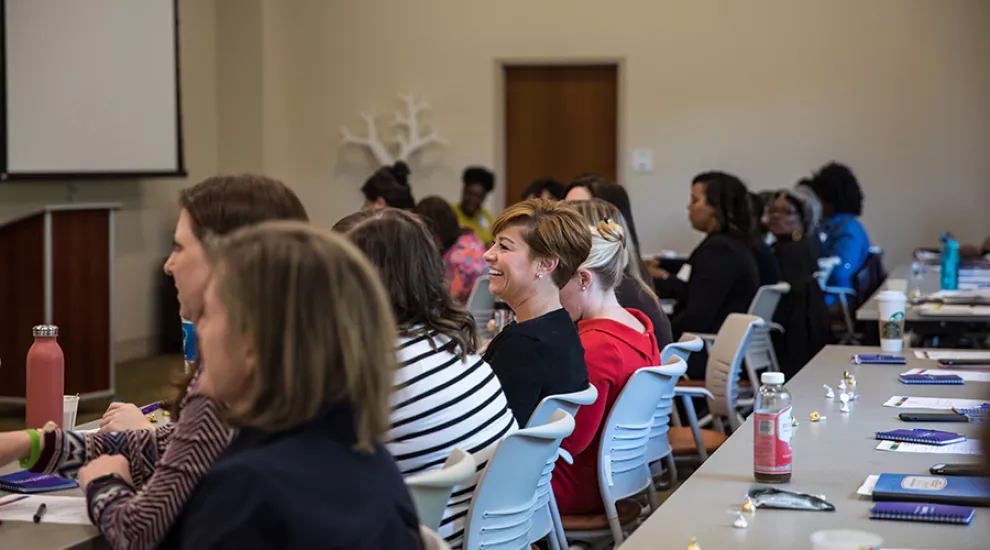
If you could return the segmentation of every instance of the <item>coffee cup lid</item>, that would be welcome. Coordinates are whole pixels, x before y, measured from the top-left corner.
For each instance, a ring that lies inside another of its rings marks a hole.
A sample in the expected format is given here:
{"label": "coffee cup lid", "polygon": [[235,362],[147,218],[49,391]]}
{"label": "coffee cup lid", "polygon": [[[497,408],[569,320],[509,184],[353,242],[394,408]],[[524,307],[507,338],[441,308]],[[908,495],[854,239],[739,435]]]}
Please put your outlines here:
{"label": "coffee cup lid", "polygon": [[882,290],[877,295],[877,299],[886,301],[887,300],[895,301],[906,300],[907,297],[905,293],[901,291],[891,290]]}

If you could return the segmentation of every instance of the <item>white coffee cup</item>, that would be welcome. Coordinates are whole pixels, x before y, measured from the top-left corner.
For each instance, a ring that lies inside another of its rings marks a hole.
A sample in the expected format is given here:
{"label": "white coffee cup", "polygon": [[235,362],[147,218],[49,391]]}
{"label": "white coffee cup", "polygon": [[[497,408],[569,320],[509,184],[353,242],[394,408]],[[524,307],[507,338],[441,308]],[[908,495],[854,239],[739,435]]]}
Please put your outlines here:
{"label": "white coffee cup", "polygon": [[79,400],[79,395],[73,395],[71,396],[67,395],[63,397],[63,419],[62,430],[74,430],[76,422]]}
{"label": "white coffee cup", "polygon": [[810,537],[814,550],[868,550],[881,549],[883,540],[879,535],[863,531],[851,530],[824,530],[814,532]]}
{"label": "white coffee cup", "polygon": [[895,290],[885,290],[878,292],[876,299],[879,307],[879,331],[882,351],[889,353],[899,353],[903,350],[904,323],[907,301],[907,296],[903,291]]}

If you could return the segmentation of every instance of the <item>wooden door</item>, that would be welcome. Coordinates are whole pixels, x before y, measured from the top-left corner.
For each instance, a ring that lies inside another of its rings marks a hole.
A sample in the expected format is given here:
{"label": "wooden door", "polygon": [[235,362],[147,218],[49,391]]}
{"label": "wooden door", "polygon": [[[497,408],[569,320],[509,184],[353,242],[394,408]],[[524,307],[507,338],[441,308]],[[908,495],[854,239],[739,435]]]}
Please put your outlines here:
{"label": "wooden door", "polygon": [[535,179],[551,177],[567,185],[574,177],[588,173],[595,173],[614,180],[617,175],[618,68],[614,65],[525,66],[504,66],[505,96],[506,181],[506,205],[520,201],[523,190]]}

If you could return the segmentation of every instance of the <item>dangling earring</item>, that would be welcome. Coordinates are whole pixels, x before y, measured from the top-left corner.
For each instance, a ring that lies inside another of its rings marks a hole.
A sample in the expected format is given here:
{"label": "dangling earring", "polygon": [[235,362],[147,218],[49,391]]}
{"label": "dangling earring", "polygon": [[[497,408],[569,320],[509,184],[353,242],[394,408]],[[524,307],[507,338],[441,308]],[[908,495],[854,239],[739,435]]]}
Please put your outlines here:
{"label": "dangling earring", "polygon": [[800,230],[795,230],[792,234],[792,240],[796,242],[801,240],[803,237],[803,231],[799,229]]}

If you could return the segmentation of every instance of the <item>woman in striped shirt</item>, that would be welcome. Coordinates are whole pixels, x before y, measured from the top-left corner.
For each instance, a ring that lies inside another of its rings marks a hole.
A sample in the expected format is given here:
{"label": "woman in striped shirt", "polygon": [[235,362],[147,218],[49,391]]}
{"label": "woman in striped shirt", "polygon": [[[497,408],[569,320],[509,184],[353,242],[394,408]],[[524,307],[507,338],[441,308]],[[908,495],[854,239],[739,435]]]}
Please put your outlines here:
{"label": "woman in striped shirt", "polygon": [[[33,429],[0,434],[0,466],[16,459],[32,471],[77,479],[86,491],[90,517],[113,548],[135,550],[157,548],[199,481],[235,434],[222,419],[223,410],[219,403],[198,391],[199,368],[195,370],[183,390],[173,422],[156,429],[146,429],[147,421],[134,405],[119,405],[105,415],[101,433]],[[180,193],[181,212],[175,231],[173,250],[164,268],[175,280],[182,317],[197,322],[202,312],[203,295],[213,271],[202,242],[209,236],[225,234],[266,220],[281,219],[308,220],[306,211],[292,190],[280,182],[260,176],[244,175],[224,177],[212,177]]]}
{"label": "woman in striped shirt", "polygon": [[[476,352],[476,329],[472,316],[453,300],[445,284],[443,268],[435,239],[423,221],[413,214],[392,208],[347,217],[333,229],[346,233],[377,267],[389,295],[400,333],[397,352],[399,365],[391,398],[391,426],[384,442],[405,476],[439,469],[455,447],[473,454],[480,473],[504,436],[517,428],[498,379],[489,366]],[[477,481],[476,477],[463,485],[455,488],[438,531],[455,548],[461,547],[465,519]]]}

